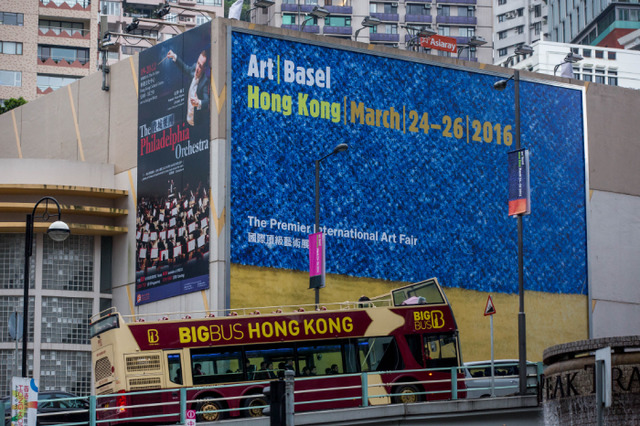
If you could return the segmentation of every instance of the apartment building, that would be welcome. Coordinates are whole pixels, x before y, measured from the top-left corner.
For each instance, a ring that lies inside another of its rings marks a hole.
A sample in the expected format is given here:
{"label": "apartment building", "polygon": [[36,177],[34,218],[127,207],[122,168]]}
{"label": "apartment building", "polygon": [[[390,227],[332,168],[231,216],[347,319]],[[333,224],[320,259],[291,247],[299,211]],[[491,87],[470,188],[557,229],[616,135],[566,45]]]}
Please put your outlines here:
{"label": "apartment building", "polygon": [[[257,7],[249,12],[249,19],[255,23],[332,37],[350,39],[373,44],[390,46],[405,50],[417,50],[441,56],[459,56],[464,59],[486,63],[493,63],[491,46],[492,26],[492,7],[491,0],[402,0],[398,1],[314,0],[275,0],[274,4],[268,7]],[[453,53],[424,48],[416,42],[419,30],[434,30],[440,35],[457,39],[458,53]],[[329,14],[323,18],[313,15],[314,7],[323,8]],[[482,46],[474,45],[474,40],[480,38],[488,42]]]}
{"label": "apartment building", "polygon": [[35,1],[13,0],[3,0],[0,4],[0,100],[23,97],[27,100],[32,100],[87,75],[96,69],[97,45],[95,41],[97,37],[97,4],[88,0],[41,0]]}
{"label": "apartment building", "polygon": [[112,64],[135,54],[155,44],[209,21],[214,17],[224,15],[224,0],[170,0],[166,2],[162,0],[101,0],[100,5],[100,32],[105,52],[101,58],[100,64],[104,63],[105,55],[107,64]]}
{"label": "apartment building", "polygon": [[547,2],[542,0],[493,0],[494,16],[493,20],[494,64],[502,64],[513,55],[516,47],[524,44],[530,45],[542,39],[547,27]]}

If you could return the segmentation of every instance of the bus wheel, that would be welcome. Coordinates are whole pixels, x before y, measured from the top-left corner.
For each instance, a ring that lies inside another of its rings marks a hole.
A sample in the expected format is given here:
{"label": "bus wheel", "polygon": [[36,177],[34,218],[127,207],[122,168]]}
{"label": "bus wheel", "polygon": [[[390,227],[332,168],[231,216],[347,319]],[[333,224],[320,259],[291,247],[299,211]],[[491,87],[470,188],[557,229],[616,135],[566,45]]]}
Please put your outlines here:
{"label": "bus wheel", "polygon": [[249,399],[245,404],[246,410],[244,410],[244,415],[247,417],[259,417],[263,416],[264,405],[268,405],[265,399],[261,397],[253,397]]}
{"label": "bus wheel", "polygon": [[421,398],[420,397],[418,388],[414,385],[405,384],[397,387],[391,392],[394,394],[399,394],[395,396],[393,398],[394,403],[412,403],[419,402]]}
{"label": "bus wheel", "polygon": [[223,409],[222,404],[218,401],[208,400],[204,400],[199,402],[196,410],[203,413],[198,414],[198,421],[205,421],[209,422],[221,420],[223,412],[218,411]]}

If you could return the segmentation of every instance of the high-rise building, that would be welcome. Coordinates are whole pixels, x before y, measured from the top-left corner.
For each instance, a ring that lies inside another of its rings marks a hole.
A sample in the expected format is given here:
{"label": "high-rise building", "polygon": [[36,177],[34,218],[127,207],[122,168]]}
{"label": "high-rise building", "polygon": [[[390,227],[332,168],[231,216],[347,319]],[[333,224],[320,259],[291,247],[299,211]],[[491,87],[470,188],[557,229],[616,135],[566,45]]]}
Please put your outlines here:
{"label": "high-rise building", "polygon": [[[100,5],[100,34],[103,39],[102,45],[106,47],[107,64],[111,64],[135,54],[155,44],[209,21],[216,16],[223,16],[224,7],[223,0],[172,0],[165,2],[161,0],[101,0]],[[100,65],[105,61],[101,58]]]}
{"label": "high-rise building", "polygon": [[23,97],[27,100],[31,100],[85,76],[96,69],[97,49],[97,24],[96,3],[89,0],[41,0],[37,1],[3,0],[0,4],[0,100]]}
{"label": "high-rise building", "polygon": [[637,1],[625,2],[614,2],[610,0],[601,1],[589,0],[582,2],[568,2],[564,0],[550,0],[549,5],[549,32],[551,41],[617,48],[624,48],[625,41],[620,43],[619,39],[626,36],[640,28],[640,5]]}
{"label": "high-rise building", "polygon": [[[321,35],[354,40],[408,50],[418,50],[441,56],[455,56],[459,54],[461,58],[486,63],[492,63],[491,39],[492,31],[492,9],[491,0],[402,0],[398,1],[312,0],[276,0],[272,6],[262,8],[258,7],[249,12],[249,19],[255,23]],[[458,53],[423,48],[416,43],[418,30],[431,29],[443,36],[452,37],[457,40]],[[323,9],[330,14],[323,18],[316,17],[312,12],[316,6]],[[485,46],[475,46],[474,41],[481,38],[488,42]],[[373,25],[364,18],[373,18]]]}
{"label": "high-rise building", "polygon": [[493,28],[494,64],[501,64],[514,54],[515,48],[523,44],[530,45],[542,39],[547,26],[547,2],[542,0],[493,0],[494,14]]}

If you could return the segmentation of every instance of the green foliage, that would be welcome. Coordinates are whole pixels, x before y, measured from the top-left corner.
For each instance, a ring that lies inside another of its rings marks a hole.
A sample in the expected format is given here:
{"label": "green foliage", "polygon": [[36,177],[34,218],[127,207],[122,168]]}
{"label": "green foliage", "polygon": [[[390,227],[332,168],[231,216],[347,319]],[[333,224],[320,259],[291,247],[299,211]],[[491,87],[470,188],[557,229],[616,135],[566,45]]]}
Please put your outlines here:
{"label": "green foliage", "polygon": [[0,106],[0,114],[2,114],[8,111],[18,107],[27,103],[27,101],[22,97],[17,98],[19,99],[13,98],[11,98],[4,101],[4,105]]}

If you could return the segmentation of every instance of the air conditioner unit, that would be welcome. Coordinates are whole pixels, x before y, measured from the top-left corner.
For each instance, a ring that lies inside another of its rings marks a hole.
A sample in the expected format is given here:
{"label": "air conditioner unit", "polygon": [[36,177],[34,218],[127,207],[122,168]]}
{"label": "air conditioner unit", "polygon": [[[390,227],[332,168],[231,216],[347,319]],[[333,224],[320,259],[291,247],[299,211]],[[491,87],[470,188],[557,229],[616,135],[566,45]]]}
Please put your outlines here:
{"label": "air conditioner unit", "polygon": [[398,43],[393,43],[392,46],[393,47],[397,48],[399,45]]}
{"label": "air conditioner unit", "polygon": [[398,5],[398,3],[396,2],[394,2],[392,3],[391,4],[392,7],[397,7]]}

